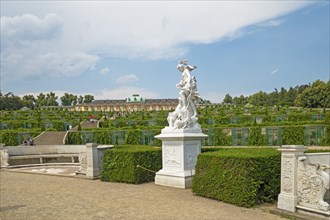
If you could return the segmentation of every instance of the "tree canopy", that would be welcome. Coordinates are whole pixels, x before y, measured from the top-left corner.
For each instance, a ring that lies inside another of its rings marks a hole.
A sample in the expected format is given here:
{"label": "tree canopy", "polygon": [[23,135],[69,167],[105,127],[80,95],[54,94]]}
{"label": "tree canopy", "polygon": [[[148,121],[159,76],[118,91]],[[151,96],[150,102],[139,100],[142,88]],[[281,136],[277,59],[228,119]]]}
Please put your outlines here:
{"label": "tree canopy", "polygon": [[294,87],[290,87],[288,90],[283,87],[279,91],[275,88],[273,92],[267,93],[263,91],[260,91],[249,96],[245,97],[242,95],[238,97],[233,97],[227,93],[222,102],[228,104],[233,104],[239,106],[244,105],[248,103],[257,106],[293,106],[309,108],[330,108],[330,81],[326,82],[320,80],[316,80],[310,85],[302,85]]}

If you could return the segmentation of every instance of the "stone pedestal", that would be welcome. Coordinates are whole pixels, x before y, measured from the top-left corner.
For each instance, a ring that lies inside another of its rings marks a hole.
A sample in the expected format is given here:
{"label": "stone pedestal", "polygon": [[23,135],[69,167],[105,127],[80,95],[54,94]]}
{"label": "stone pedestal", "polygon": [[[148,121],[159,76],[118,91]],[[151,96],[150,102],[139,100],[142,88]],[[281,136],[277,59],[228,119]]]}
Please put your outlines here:
{"label": "stone pedestal", "polygon": [[298,161],[298,157],[302,155],[306,149],[304,146],[298,145],[284,145],[279,149],[281,152],[281,191],[278,197],[278,201],[277,206],[280,209],[286,210],[288,211],[295,212],[298,201],[297,190],[297,177]]}
{"label": "stone pedestal", "polygon": [[173,130],[164,128],[160,135],[155,136],[155,138],[162,140],[162,169],[156,173],[155,184],[179,188],[190,188],[192,185],[192,177],[195,173],[195,167],[198,155],[201,151],[201,140],[206,138],[208,136],[202,133],[201,129],[179,129]]}

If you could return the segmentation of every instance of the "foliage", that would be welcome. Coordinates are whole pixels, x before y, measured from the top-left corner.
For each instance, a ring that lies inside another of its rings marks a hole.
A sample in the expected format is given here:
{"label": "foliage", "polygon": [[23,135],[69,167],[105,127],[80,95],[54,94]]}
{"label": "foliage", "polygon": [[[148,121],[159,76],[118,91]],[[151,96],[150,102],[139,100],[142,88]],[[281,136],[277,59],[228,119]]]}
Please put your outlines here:
{"label": "foliage", "polygon": [[231,136],[228,134],[229,132],[221,128],[215,128],[214,131],[214,141],[213,145],[216,146],[231,146]]}
{"label": "foliage", "polygon": [[327,125],[325,128],[325,134],[324,134],[322,139],[321,141],[321,145],[326,146],[330,146],[330,125]]}
{"label": "foliage", "polygon": [[266,140],[265,135],[262,135],[262,131],[261,127],[251,127],[250,129],[249,127],[249,132],[248,145],[251,146],[265,146],[266,144]]}
{"label": "foliage", "polygon": [[20,97],[16,96],[12,93],[11,92],[4,95],[0,92],[0,110],[14,110],[22,108],[22,102]]}
{"label": "foliage", "polygon": [[64,94],[60,99],[62,103],[63,106],[69,106],[76,105],[77,103],[77,95],[70,94],[66,93],[64,93]]}
{"label": "foliage", "polygon": [[135,184],[139,184],[145,182],[149,182],[154,181],[155,173],[151,171],[157,171],[161,169],[162,165],[162,156],[161,149],[159,148],[140,146],[118,146],[113,149],[107,150],[105,153],[103,160],[103,168],[101,174],[101,181],[112,182],[122,182]]}
{"label": "foliage", "polygon": [[288,127],[284,127],[283,134],[283,142],[281,142],[285,145],[304,145],[305,143],[305,136],[304,132],[305,128],[300,126],[286,126]]}
{"label": "foliage", "polygon": [[66,143],[67,144],[73,144],[77,145],[82,144],[82,140],[80,132],[68,132]]}
{"label": "foliage", "polygon": [[193,179],[193,184],[192,189],[197,195],[222,201],[244,207],[251,207],[264,202],[272,202],[276,199],[280,190],[280,154],[277,150],[271,149],[259,148],[257,149],[223,149],[212,152],[208,152],[199,154],[196,167],[196,173]]}
{"label": "foliage", "polygon": [[8,130],[0,132],[0,143],[1,143],[7,146],[16,146],[22,144],[24,140],[26,140],[30,139],[30,137],[34,138],[36,136],[40,134],[40,131],[35,130],[33,131],[23,131],[11,130]]}
{"label": "foliage", "polygon": [[90,103],[94,101],[94,96],[92,95],[86,95],[85,94],[83,103]]}
{"label": "foliage", "polygon": [[326,83],[320,80],[315,80],[317,81],[313,82],[312,86],[305,89],[302,93],[298,95],[297,99],[295,101],[296,106],[300,106],[308,108],[319,108],[317,107],[329,108],[330,106],[330,80]]}
{"label": "foliage", "polygon": [[130,130],[126,135],[125,142],[126,144],[133,145],[139,145],[140,143],[141,136],[142,134],[140,130]]}

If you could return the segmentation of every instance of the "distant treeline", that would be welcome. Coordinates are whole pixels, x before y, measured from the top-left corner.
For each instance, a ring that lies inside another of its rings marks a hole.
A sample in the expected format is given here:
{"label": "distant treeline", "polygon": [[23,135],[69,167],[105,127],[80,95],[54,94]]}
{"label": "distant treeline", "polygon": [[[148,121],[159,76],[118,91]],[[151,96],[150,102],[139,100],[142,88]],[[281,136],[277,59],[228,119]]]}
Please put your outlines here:
{"label": "distant treeline", "polygon": [[[307,85],[307,84],[289,88],[288,90],[282,87],[280,90],[276,89],[272,92],[268,93],[261,91],[258,92],[249,96],[243,96],[233,97],[228,93],[223,100],[222,104],[230,104],[238,106],[252,105],[255,106],[293,106],[309,108],[330,108],[330,81],[326,82],[320,80],[316,80],[311,84]],[[0,110],[18,110],[23,107],[27,107],[31,109],[47,106],[58,106],[59,104],[57,100],[58,98],[55,93],[51,92],[46,94],[42,93],[36,96],[28,95],[21,97],[15,95],[11,92],[4,94],[0,93]],[[89,103],[94,100],[94,96],[90,95],[79,96],[72,94],[66,93],[60,98],[62,106],[73,106],[82,103]],[[208,103],[210,102],[205,100],[201,103]]]}
{"label": "distant treeline", "polygon": [[[0,110],[18,110],[25,107],[32,109],[38,108],[46,106],[60,106],[57,100],[58,98],[55,93],[51,92],[46,94],[42,93],[36,96],[30,95],[26,95],[22,97],[17,96],[10,92],[6,94],[2,94],[0,91]],[[62,106],[71,106],[82,103],[89,103],[94,100],[94,96],[90,95],[79,96],[72,94],[66,93],[60,98]]]}
{"label": "distant treeline", "polygon": [[261,91],[258,92],[249,96],[243,96],[233,97],[228,93],[223,100],[222,104],[232,104],[238,106],[248,105],[259,106],[293,106],[309,108],[330,108],[330,81],[326,82],[320,80],[316,80],[311,84],[307,85],[302,85],[294,87],[290,87],[288,90],[282,87],[280,90],[276,89],[272,92],[268,93]]}

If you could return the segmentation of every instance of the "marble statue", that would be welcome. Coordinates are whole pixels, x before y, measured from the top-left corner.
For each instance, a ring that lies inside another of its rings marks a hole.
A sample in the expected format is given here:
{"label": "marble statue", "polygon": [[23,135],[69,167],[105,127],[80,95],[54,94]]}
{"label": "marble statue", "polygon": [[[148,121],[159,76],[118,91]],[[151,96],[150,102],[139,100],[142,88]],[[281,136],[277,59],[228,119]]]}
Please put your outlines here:
{"label": "marble statue", "polygon": [[191,72],[198,67],[191,65],[190,66],[186,60],[181,60],[177,66],[177,69],[182,73],[181,80],[176,86],[180,90],[179,95],[179,102],[174,112],[169,113],[167,120],[168,120],[169,125],[167,128],[172,130],[179,129],[200,129],[200,126],[197,121],[198,120],[197,115],[196,103],[200,98],[197,88],[196,80],[195,76],[191,76]]}

